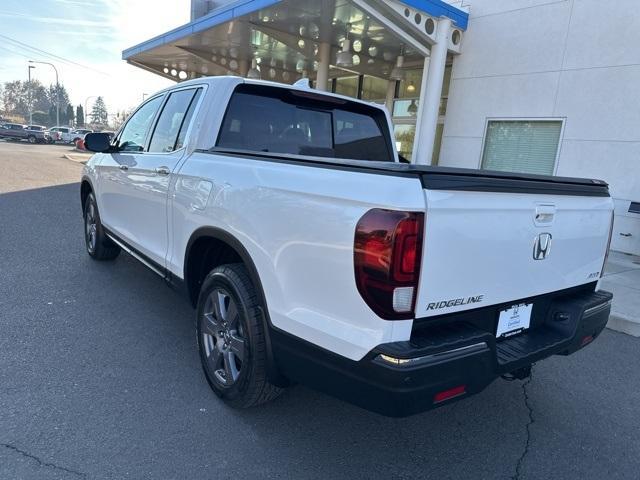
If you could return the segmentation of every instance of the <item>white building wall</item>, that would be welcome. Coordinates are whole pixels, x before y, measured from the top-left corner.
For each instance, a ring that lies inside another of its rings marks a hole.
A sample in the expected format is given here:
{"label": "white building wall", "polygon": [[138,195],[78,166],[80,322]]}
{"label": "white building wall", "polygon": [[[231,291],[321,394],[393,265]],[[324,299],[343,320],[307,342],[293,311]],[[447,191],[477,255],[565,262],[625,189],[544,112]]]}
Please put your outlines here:
{"label": "white building wall", "polygon": [[[599,0],[467,0],[470,7],[469,27],[464,37],[463,54],[455,57],[439,165],[476,168],[480,165],[484,133],[487,117],[542,117],[565,118],[565,125],[556,175],[602,178],[610,183],[612,195],[619,200],[614,241],[615,248],[640,254],[640,216],[629,224],[622,216],[630,200],[640,201],[640,5],[638,0],[617,0],[610,2]],[[618,234],[631,231],[635,237],[623,237]]]}

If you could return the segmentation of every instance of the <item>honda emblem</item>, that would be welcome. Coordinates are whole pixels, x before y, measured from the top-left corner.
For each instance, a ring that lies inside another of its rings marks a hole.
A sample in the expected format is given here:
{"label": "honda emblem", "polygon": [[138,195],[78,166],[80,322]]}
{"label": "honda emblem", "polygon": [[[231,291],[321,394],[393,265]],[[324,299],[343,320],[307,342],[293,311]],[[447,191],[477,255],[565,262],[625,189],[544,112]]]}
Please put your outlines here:
{"label": "honda emblem", "polygon": [[542,233],[536,237],[534,244],[533,251],[533,256],[534,260],[544,260],[549,256],[551,248],[552,239],[552,235],[549,233]]}

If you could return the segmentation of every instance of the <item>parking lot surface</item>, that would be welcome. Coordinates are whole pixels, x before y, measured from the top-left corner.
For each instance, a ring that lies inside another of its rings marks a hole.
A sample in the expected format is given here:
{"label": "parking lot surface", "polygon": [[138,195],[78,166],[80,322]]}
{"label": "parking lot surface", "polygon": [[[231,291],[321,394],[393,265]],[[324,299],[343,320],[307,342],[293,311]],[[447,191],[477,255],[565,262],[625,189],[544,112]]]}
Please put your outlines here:
{"label": "parking lot surface", "polygon": [[0,143],[0,341],[0,479],[117,479],[332,478],[629,479],[640,478],[640,339],[606,330],[594,344],[570,357],[554,357],[536,365],[529,382],[497,380],[481,394],[437,410],[404,419],[387,419],[300,386],[293,387],[271,404],[242,412],[226,408],[211,392],[201,372],[195,341],[194,313],[185,300],[164,285],[158,277],[124,253],[113,263],[92,262],[84,251],[78,181],[82,166],[62,157],[68,147]]}

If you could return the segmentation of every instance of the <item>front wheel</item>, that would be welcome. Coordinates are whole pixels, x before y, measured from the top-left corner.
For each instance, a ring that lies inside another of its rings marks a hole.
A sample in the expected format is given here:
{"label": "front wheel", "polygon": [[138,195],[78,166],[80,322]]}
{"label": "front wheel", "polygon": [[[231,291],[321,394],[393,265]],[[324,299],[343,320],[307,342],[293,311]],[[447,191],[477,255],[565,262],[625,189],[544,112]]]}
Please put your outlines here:
{"label": "front wheel", "polygon": [[267,346],[260,302],[255,288],[243,264],[227,264],[214,269],[205,279],[199,297],[197,309],[197,339],[203,369],[208,382],[214,392],[229,405],[236,408],[247,408],[275,399],[283,390],[270,383],[267,377]]}
{"label": "front wheel", "polygon": [[31,144],[35,144],[37,141],[36,137],[32,135],[28,136],[28,142]]}
{"label": "front wheel", "polygon": [[93,193],[89,193],[86,199],[83,213],[84,217],[84,225],[85,243],[88,254],[95,260],[111,260],[116,258],[119,254],[121,249],[107,237],[102,226],[96,201]]}

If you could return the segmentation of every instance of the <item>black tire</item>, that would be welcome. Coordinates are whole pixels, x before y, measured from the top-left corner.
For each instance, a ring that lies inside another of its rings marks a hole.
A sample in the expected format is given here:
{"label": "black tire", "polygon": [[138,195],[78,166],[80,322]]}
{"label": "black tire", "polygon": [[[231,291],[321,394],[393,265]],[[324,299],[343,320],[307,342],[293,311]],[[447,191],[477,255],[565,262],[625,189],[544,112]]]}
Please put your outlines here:
{"label": "black tire", "polygon": [[29,135],[27,138],[29,143],[32,144],[38,143],[37,142],[37,138],[33,135]]}
{"label": "black tire", "polygon": [[93,259],[101,261],[106,260],[114,260],[120,253],[121,249],[107,237],[102,226],[96,201],[93,193],[90,192],[86,199],[83,212],[85,245],[88,253]]}
{"label": "black tire", "polygon": [[198,345],[202,366],[207,380],[212,390],[230,406],[236,408],[249,408],[272,400],[282,393],[282,389],[271,384],[267,377],[267,346],[260,302],[255,288],[243,264],[229,264],[218,267],[210,272],[203,282],[198,301],[196,326]]}

